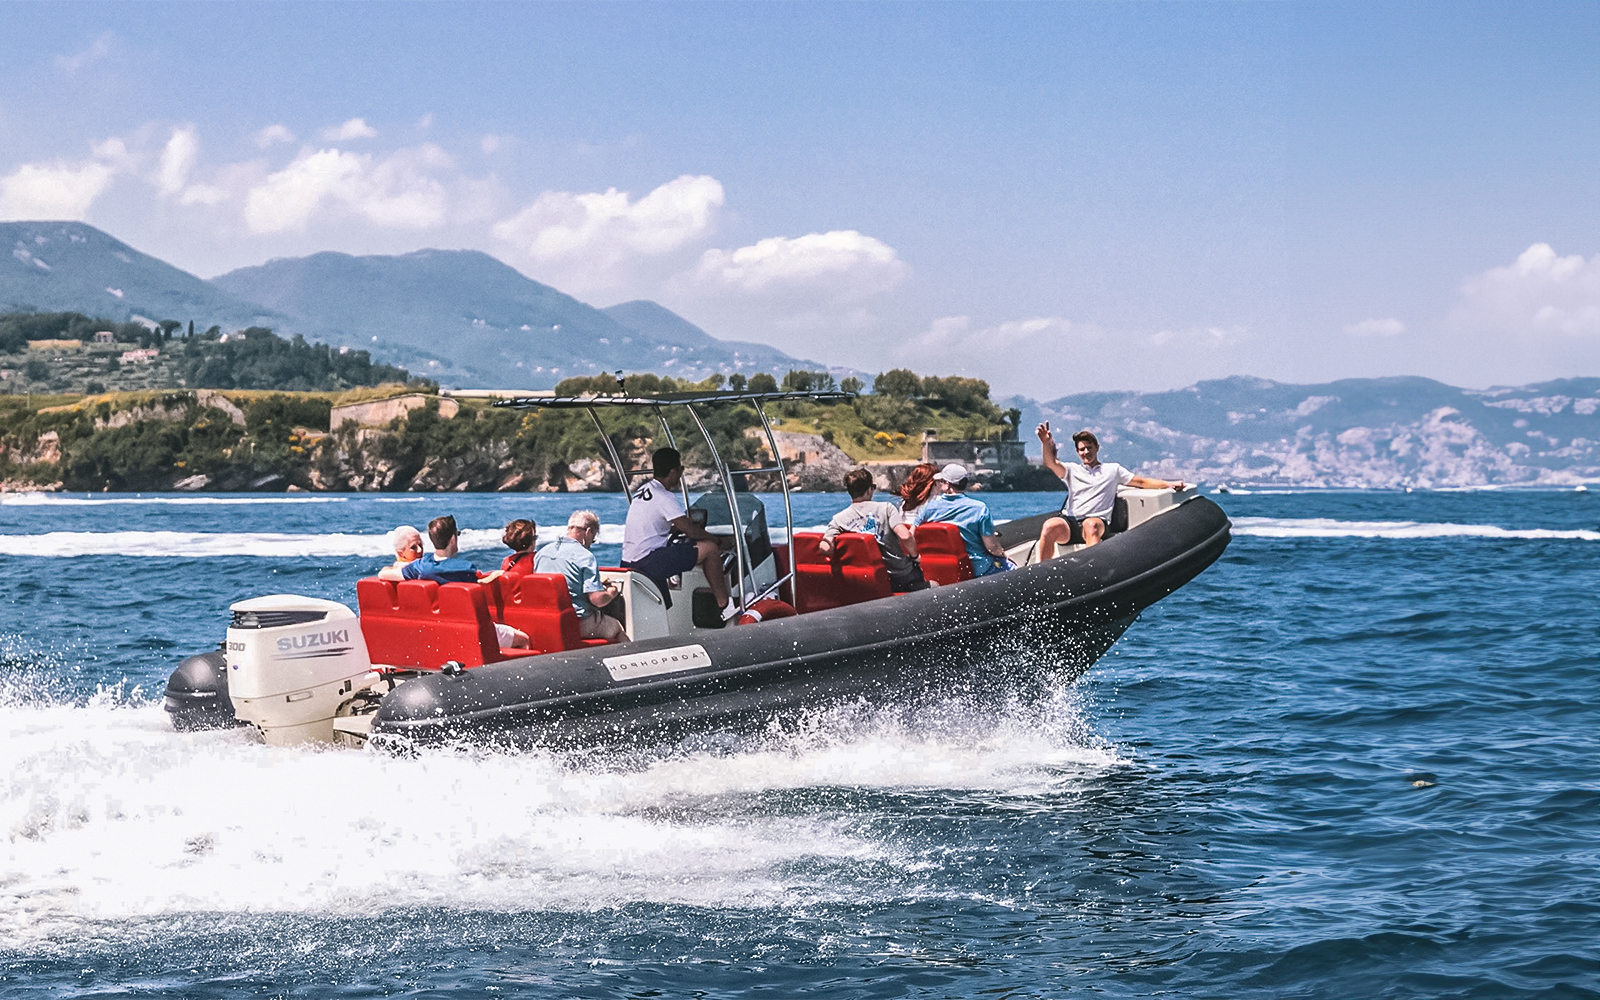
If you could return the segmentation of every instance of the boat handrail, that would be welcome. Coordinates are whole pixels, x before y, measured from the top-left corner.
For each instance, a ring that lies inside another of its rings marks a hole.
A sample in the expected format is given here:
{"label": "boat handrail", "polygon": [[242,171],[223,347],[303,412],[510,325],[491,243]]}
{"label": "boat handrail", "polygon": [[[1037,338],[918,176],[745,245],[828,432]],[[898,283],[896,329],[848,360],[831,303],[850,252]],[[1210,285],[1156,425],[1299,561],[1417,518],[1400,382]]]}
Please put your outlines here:
{"label": "boat handrail", "polygon": [[[600,407],[649,407],[655,414],[669,447],[677,449],[676,439],[661,407],[683,406],[703,436],[729,505],[730,523],[737,527],[743,523],[736,501],[733,477],[776,472],[784,504],[785,538],[794,536],[792,507],[786,472],[771,421],[764,410],[765,403],[791,401],[841,401],[855,398],[857,393],[831,390],[753,392],[716,390],[639,394],[627,393],[586,393],[570,396],[523,396],[496,400],[492,406],[523,409],[586,409],[605,446],[627,502],[631,505],[633,499],[632,480],[653,470],[627,468],[595,410]],[[754,469],[731,469],[722,458],[709,430],[696,411],[696,406],[729,403],[749,403],[755,407],[775,465]],[[754,567],[749,565],[748,545],[741,529],[733,531],[735,564],[741,611],[776,590],[776,585],[751,600],[745,584],[747,575],[753,580]],[[791,569],[791,595],[798,605],[800,579]],[[679,483],[686,510],[692,506],[686,481]]]}

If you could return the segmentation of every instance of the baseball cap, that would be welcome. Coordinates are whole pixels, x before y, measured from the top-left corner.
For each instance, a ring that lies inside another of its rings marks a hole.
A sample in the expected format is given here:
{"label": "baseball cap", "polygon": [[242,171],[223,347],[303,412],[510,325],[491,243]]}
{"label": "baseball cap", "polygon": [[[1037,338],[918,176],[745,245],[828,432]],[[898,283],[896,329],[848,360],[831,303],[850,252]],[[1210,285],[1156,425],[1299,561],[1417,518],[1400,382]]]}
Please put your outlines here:
{"label": "baseball cap", "polygon": [[935,474],[933,478],[954,485],[966,480],[970,477],[968,471],[962,464],[952,463],[946,465],[940,472]]}

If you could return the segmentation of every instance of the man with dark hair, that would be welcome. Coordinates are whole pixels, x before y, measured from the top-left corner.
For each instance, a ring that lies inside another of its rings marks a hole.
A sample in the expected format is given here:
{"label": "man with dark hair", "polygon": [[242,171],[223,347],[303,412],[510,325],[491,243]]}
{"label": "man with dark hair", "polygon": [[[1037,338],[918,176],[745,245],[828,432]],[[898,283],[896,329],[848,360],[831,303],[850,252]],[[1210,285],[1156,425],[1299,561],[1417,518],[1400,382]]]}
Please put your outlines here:
{"label": "man with dark hair", "polygon": [[933,477],[944,491],[927,502],[917,514],[917,525],[932,522],[949,522],[958,527],[975,575],[979,577],[1014,568],[998,539],[988,506],[981,501],[965,495],[964,490],[970,485],[970,475],[965,467],[955,462],[947,465]]}
{"label": "man with dark hair", "polygon": [[1043,464],[1067,484],[1068,495],[1062,509],[1062,517],[1049,518],[1043,526],[1038,543],[1038,559],[1043,561],[1054,557],[1057,545],[1070,542],[1076,526],[1085,546],[1097,545],[1105,536],[1115,504],[1117,487],[1126,485],[1147,489],[1185,489],[1184,481],[1173,482],[1135,475],[1116,463],[1101,463],[1098,459],[1099,441],[1090,430],[1081,430],[1072,437],[1081,465],[1065,466],[1057,457],[1057,448],[1049,423],[1045,422],[1037,426],[1036,433],[1043,446]]}
{"label": "man with dark hair", "polygon": [[721,565],[721,550],[714,537],[692,521],[678,495],[683,470],[679,452],[672,448],[660,448],[652,454],[652,477],[635,491],[626,517],[622,547],[622,567],[641,573],[653,581],[666,601],[671,602],[666,579],[686,572],[698,564],[703,569],[719,608],[726,608],[730,599],[729,585]]}
{"label": "man with dark hair", "polygon": [[905,523],[898,506],[873,499],[875,484],[871,473],[863,468],[854,469],[844,477],[844,484],[851,498],[851,505],[833,517],[825,530],[819,547],[824,554],[831,553],[834,538],[841,532],[857,532],[873,534],[876,538],[894,591],[900,593],[927,589],[928,585],[915,559],[917,554],[912,529]]}

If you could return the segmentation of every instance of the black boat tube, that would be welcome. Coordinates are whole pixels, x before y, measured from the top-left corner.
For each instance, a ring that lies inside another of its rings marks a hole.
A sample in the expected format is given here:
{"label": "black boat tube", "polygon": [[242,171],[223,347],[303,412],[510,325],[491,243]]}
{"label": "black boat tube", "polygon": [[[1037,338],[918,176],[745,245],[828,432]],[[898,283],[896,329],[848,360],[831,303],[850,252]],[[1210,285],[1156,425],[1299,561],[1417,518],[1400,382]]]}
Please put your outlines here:
{"label": "black boat tube", "polygon": [[371,730],[375,744],[392,747],[460,741],[520,744],[624,735],[645,728],[677,729],[710,718],[804,706],[898,686],[933,688],[974,680],[974,671],[995,670],[996,650],[1034,650],[1051,660],[1051,668],[1075,677],[1094,663],[1140,612],[1195,577],[1219,557],[1230,541],[1229,522],[1219,506],[1197,497],[1097,545],[1042,563],[960,584],[758,624],[538,656],[409,681],[384,697]]}

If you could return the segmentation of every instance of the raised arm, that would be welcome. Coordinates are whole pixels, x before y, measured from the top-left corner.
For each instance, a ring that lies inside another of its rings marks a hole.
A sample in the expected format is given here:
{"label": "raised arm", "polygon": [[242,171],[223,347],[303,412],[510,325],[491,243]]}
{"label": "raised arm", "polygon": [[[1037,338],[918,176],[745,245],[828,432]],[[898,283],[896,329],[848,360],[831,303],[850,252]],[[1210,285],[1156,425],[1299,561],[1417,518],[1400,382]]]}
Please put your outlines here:
{"label": "raised arm", "polygon": [[1049,421],[1037,425],[1036,434],[1042,445],[1043,451],[1043,462],[1046,468],[1055,475],[1064,479],[1066,475],[1066,469],[1057,456],[1057,446],[1052,434]]}

